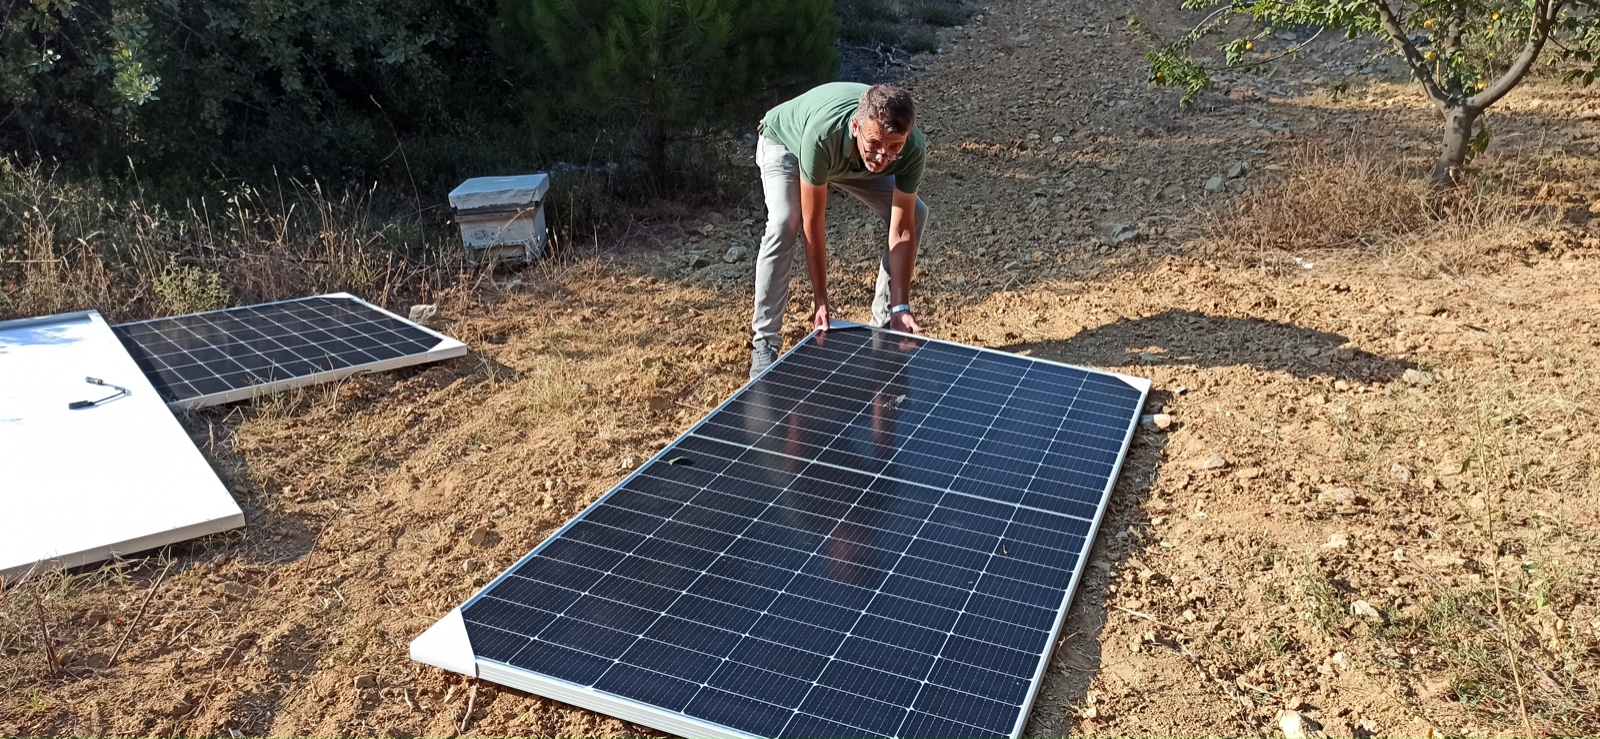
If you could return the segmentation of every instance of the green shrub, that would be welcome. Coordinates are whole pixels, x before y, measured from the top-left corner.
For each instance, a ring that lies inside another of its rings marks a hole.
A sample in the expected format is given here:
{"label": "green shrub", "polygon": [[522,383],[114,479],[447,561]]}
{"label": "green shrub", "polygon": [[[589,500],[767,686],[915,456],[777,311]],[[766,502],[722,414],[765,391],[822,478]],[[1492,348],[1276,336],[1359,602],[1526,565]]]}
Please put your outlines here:
{"label": "green shrub", "polygon": [[372,166],[394,151],[398,138],[435,128],[452,119],[511,115],[503,94],[494,88],[495,67],[486,37],[493,0],[206,0],[151,0],[104,3],[41,1],[14,5],[0,21],[0,97],[11,112],[0,123],[0,144],[8,149],[85,164],[125,166],[129,157],[145,170],[186,169],[203,173],[310,169],[324,175]]}
{"label": "green shrub", "polygon": [[895,22],[900,20],[899,14],[888,4],[882,0],[839,0],[835,7],[835,11],[847,29],[855,24],[878,22]]}
{"label": "green shrub", "polygon": [[531,122],[538,134],[571,151],[583,146],[603,154],[619,154],[625,166],[640,161],[656,180],[666,175],[673,145],[735,121],[747,126],[763,108],[836,74],[838,60],[833,44],[837,27],[824,0],[501,0],[496,47],[520,77]]}
{"label": "green shrub", "polygon": [[903,30],[901,26],[893,22],[881,21],[869,21],[857,23],[845,24],[840,33],[840,39],[849,43],[872,45],[883,43],[899,46],[903,37]]}
{"label": "green shrub", "polygon": [[958,2],[947,2],[943,0],[928,0],[912,7],[909,14],[912,19],[928,25],[943,27],[951,27],[964,24],[967,14]]}
{"label": "green shrub", "polygon": [[938,41],[935,35],[927,31],[918,29],[905,34],[900,45],[905,50],[914,53],[932,53],[938,49]]}

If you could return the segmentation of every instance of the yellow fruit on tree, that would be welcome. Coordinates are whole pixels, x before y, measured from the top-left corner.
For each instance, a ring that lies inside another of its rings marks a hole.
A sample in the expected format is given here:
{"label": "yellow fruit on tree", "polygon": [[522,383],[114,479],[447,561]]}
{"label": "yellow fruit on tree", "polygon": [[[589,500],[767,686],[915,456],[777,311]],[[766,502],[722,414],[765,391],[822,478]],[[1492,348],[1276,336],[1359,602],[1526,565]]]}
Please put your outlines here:
{"label": "yellow fruit on tree", "polygon": [[1430,29],[1434,27],[1435,23],[1435,19],[1427,19],[1423,24],[1424,28],[1428,28]]}

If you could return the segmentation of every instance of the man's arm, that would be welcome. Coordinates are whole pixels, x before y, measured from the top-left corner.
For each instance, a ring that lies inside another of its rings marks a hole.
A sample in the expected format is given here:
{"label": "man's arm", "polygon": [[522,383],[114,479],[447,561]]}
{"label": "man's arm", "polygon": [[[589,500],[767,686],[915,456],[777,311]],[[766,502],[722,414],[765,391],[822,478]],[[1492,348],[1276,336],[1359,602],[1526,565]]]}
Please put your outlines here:
{"label": "man's arm", "polygon": [[800,186],[801,204],[807,268],[813,290],[814,305],[813,326],[826,332],[829,326],[829,306],[827,282],[826,207],[828,193],[826,185],[813,185],[801,178]]}
{"label": "man's arm", "polygon": [[[888,259],[890,279],[890,306],[909,304],[918,245],[915,220],[917,195],[904,192],[896,188],[893,193],[889,232]],[[894,330],[920,334],[922,330],[910,312],[891,313],[889,327]]]}

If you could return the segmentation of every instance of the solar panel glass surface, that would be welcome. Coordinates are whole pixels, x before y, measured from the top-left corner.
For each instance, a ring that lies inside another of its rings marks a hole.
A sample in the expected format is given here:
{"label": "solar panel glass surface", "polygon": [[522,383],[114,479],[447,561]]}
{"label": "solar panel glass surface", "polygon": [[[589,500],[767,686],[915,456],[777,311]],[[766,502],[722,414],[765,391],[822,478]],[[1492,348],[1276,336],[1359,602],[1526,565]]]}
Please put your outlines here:
{"label": "solar panel glass surface", "polygon": [[475,597],[461,611],[477,659],[588,688],[600,696],[758,736],[1012,736],[1019,732],[1148,387],[1144,381],[986,350],[861,328],[815,334]]}
{"label": "solar panel glass surface", "polygon": [[265,392],[278,384],[424,356],[444,344],[460,344],[348,295],[328,295],[116,325],[114,331],[155,387],[170,404],[203,405],[207,399],[233,400],[255,388]]}

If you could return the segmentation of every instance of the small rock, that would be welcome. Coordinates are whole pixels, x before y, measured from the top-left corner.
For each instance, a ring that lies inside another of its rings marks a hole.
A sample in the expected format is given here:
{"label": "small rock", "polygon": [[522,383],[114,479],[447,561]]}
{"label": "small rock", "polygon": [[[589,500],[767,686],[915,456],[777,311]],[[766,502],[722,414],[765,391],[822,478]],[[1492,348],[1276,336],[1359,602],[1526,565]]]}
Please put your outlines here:
{"label": "small rock", "polygon": [[1414,472],[1406,466],[1396,463],[1391,466],[1390,474],[1393,479],[1403,481],[1408,481],[1414,478]]}
{"label": "small rock", "polygon": [[1383,620],[1382,614],[1378,610],[1365,600],[1356,600],[1351,605],[1351,612],[1355,615],[1365,619],[1379,621]]}
{"label": "small rock", "polygon": [[1443,307],[1437,304],[1424,302],[1418,305],[1414,310],[1415,315],[1424,316],[1435,316],[1444,312]]}
{"label": "small rock", "polygon": [[1052,143],[1059,144],[1065,142],[1065,137],[1060,135],[1056,135],[1052,137]]}
{"label": "small rock", "polygon": [[167,706],[164,712],[168,717],[177,718],[188,714],[196,708],[196,705],[188,695],[175,700]]}
{"label": "small rock", "polygon": [[1204,459],[1199,466],[1201,470],[1219,470],[1227,467],[1230,463],[1226,458],[1221,455],[1213,455]]}
{"label": "small rock", "polygon": [[1173,422],[1172,416],[1164,413],[1150,415],[1150,421],[1152,425],[1161,430],[1166,430],[1170,428]]}
{"label": "small rock", "polygon": [[1409,368],[1403,374],[1402,379],[1409,384],[1416,386],[1425,386],[1433,384],[1434,378],[1431,374],[1414,368]]}
{"label": "small rock", "polygon": [[1238,470],[1235,474],[1236,477],[1247,480],[1259,478],[1263,474],[1263,470],[1258,467],[1246,467]]}
{"label": "small rock", "polygon": [[1344,533],[1336,533],[1331,535],[1327,543],[1323,544],[1323,548],[1332,549],[1345,549],[1349,547],[1348,535]]}
{"label": "small rock", "polygon": [[710,263],[706,255],[699,253],[694,253],[690,255],[688,264],[691,269],[701,269],[707,267]]}
{"label": "small rock", "polygon": [[433,304],[419,304],[411,307],[409,313],[409,317],[412,322],[425,325],[432,323],[438,319],[440,315],[440,311],[437,305]]}
{"label": "small rock", "polygon": [[467,543],[472,546],[483,547],[489,541],[492,530],[488,525],[481,525],[468,532],[466,539]]}
{"label": "small rock", "polygon": [[1141,234],[1135,225],[1124,225],[1118,227],[1113,233],[1110,241],[1114,244],[1121,244],[1138,238]]}
{"label": "small rock", "polygon": [[1278,713],[1278,724],[1287,739],[1320,739],[1326,735],[1321,731],[1321,725],[1297,711],[1285,710]]}
{"label": "small rock", "polygon": [[1186,621],[1191,623],[1197,621],[1197,614],[1191,609],[1186,609],[1182,614],[1182,618]]}
{"label": "small rock", "polygon": [[1348,391],[1351,387],[1349,383],[1343,380],[1337,380],[1334,384],[1334,388],[1336,391],[1343,392]]}
{"label": "small rock", "polygon": [[1206,181],[1204,187],[1205,191],[1214,193],[1223,191],[1226,186],[1226,178],[1222,175],[1216,175]]}
{"label": "small rock", "polygon": [[1348,658],[1344,652],[1337,652],[1330,658],[1330,662],[1341,670],[1348,670],[1351,666]]}
{"label": "small rock", "polygon": [[1227,179],[1231,180],[1241,178],[1248,170],[1248,166],[1246,162],[1242,161],[1238,161],[1229,167],[1226,174]]}
{"label": "small rock", "polygon": [[1160,356],[1152,353],[1140,353],[1139,356],[1140,361],[1148,363],[1156,363],[1160,361]]}
{"label": "small rock", "polygon": [[744,260],[748,255],[749,251],[746,247],[740,246],[733,246],[723,255],[723,262],[731,264]]}
{"label": "small rock", "polygon": [[355,678],[354,683],[354,687],[358,689],[368,689],[375,688],[378,683],[376,676],[372,674],[364,674]]}
{"label": "small rock", "polygon": [[225,594],[231,597],[238,598],[245,598],[250,596],[253,592],[254,588],[241,582],[233,581],[228,581],[223,584],[222,589]]}
{"label": "small rock", "polygon": [[1289,711],[1298,711],[1303,710],[1306,706],[1303,698],[1298,695],[1292,695],[1286,699],[1283,709]]}
{"label": "small rock", "polygon": [[1557,425],[1546,430],[1540,434],[1540,439],[1548,441],[1557,441],[1564,440],[1568,434],[1568,428],[1563,425]]}

